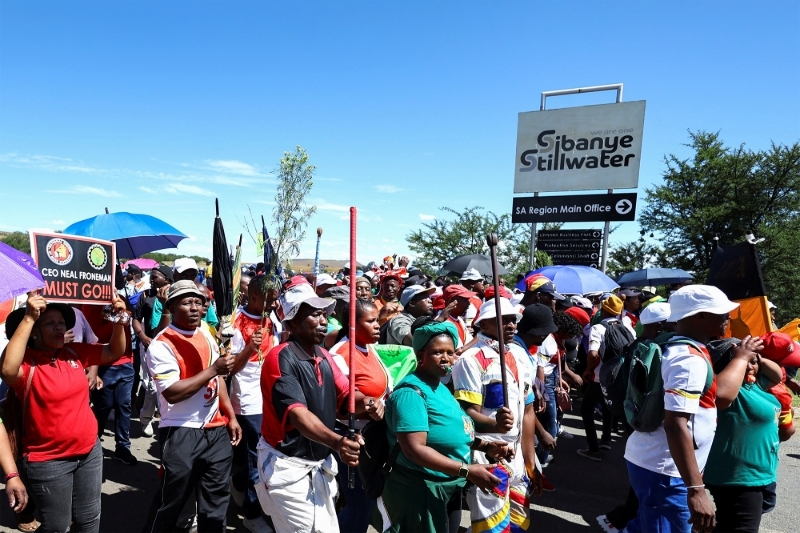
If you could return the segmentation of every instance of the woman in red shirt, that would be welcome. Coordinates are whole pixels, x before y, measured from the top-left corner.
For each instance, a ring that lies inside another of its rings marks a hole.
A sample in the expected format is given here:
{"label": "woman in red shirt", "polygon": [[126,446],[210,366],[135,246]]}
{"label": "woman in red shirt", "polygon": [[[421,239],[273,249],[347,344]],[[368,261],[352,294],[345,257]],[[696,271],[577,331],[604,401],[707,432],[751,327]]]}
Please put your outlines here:
{"label": "woman in red shirt", "polygon": [[[19,397],[23,407],[23,456],[31,493],[41,516],[41,531],[99,532],[102,473],[102,450],[97,435],[97,422],[89,405],[89,391],[84,370],[89,366],[113,362],[125,353],[125,322],[115,322],[110,345],[71,343],[65,345],[65,333],[75,325],[75,315],[70,305],[47,303],[42,296],[29,294],[27,306],[10,314],[5,325],[9,343],[0,361],[0,375]],[[116,297],[113,308],[116,317],[125,312],[125,303]]]}
{"label": "woman in red shirt", "polygon": [[[369,406],[364,416],[377,420],[383,419],[384,402],[392,388],[391,377],[373,347],[378,340],[380,331],[377,307],[372,301],[356,300],[355,348],[353,370],[356,374],[355,379],[355,389],[365,395],[364,403]],[[339,485],[345,497],[346,506],[338,512],[339,527],[341,531],[366,533],[375,505],[375,500],[367,498],[357,475],[353,489],[348,488],[348,469],[344,462],[339,462]],[[349,331],[349,303],[342,314],[343,319],[339,342],[332,347],[331,354],[334,361],[345,376],[350,374],[349,353],[351,340],[346,335]],[[357,420],[356,427],[361,430],[366,424],[367,420]]]}

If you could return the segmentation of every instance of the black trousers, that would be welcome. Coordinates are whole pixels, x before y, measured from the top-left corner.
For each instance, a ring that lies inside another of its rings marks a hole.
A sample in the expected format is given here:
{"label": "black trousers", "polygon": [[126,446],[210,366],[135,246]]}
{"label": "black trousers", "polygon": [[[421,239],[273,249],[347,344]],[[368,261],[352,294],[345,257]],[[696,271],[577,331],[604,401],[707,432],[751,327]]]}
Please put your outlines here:
{"label": "black trousers", "polygon": [[226,513],[230,495],[229,484],[232,460],[232,448],[227,430],[224,426],[210,429],[201,429],[177,427],[160,428],[159,433],[162,461],[162,477],[159,489],[153,500],[144,532],[149,533],[174,531],[178,517],[192,491],[196,494],[198,513],[198,530],[205,532],[224,532],[226,528]]}
{"label": "black trousers", "polygon": [[716,505],[716,518],[717,524],[714,531],[720,533],[758,533],[762,514],[764,487],[722,486],[707,485]]}
{"label": "black trousers", "polygon": [[595,427],[594,412],[596,406],[600,404],[602,411],[602,440],[606,442],[611,440],[611,427],[613,418],[606,406],[600,383],[589,381],[586,386],[580,410],[586,434],[589,449],[594,452],[600,451]]}

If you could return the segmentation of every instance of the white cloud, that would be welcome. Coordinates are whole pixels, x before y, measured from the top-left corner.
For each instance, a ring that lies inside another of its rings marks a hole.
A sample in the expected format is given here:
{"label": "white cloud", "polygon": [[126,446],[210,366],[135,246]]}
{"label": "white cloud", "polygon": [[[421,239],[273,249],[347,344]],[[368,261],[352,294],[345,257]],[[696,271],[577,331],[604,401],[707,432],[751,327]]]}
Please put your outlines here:
{"label": "white cloud", "polygon": [[404,189],[397,187],[393,185],[388,185],[384,184],[382,185],[378,185],[374,187],[378,192],[391,194],[403,191]]}
{"label": "white cloud", "polygon": [[436,217],[433,215],[423,214],[419,214],[419,216],[420,220],[425,221],[430,221],[435,220]]}
{"label": "white cloud", "polygon": [[206,163],[214,170],[231,174],[236,174],[246,176],[259,176],[260,174],[254,166],[237,160],[207,160]]}
{"label": "white cloud", "polygon": [[163,188],[167,193],[178,194],[184,193],[205,196],[215,196],[215,193],[211,191],[192,185],[189,185],[181,183],[170,183]]}
{"label": "white cloud", "polygon": [[89,194],[107,197],[121,197],[122,195],[115,191],[110,191],[105,189],[81,185],[76,185],[71,188],[73,189],[57,190],[47,190],[44,192],[64,194]]}
{"label": "white cloud", "polygon": [[349,212],[350,206],[343,205],[331,203],[324,200],[309,200],[308,203],[310,205],[315,205],[318,211]]}
{"label": "white cloud", "polygon": [[21,156],[15,153],[0,154],[0,162],[7,163],[11,166],[18,167],[28,167],[53,172],[71,172],[95,174],[106,171],[103,169],[90,167],[74,161],[72,159],[54,156],[43,155]]}
{"label": "white cloud", "polygon": [[61,225],[65,224],[65,221],[63,220],[51,220],[51,222],[52,224]]}

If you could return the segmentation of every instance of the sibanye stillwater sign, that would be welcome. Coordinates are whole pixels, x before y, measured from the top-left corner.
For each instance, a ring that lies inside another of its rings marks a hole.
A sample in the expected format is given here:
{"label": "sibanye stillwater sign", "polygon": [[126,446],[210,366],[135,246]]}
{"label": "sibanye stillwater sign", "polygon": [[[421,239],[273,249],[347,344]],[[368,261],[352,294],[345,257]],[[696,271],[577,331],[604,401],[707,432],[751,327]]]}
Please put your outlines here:
{"label": "sibanye stillwater sign", "polygon": [[636,201],[637,193],[620,193],[618,194],[602,194],[520,197],[513,198],[512,217],[512,223],[567,222],[626,221],[635,221]]}
{"label": "sibanye stillwater sign", "polygon": [[637,188],[638,182],[646,101],[629,102],[519,113],[515,168],[514,193]]}
{"label": "sibanye stillwater sign", "polygon": [[38,267],[46,284],[41,295],[51,302],[100,304],[113,302],[116,253],[115,243],[82,236],[40,232],[32,230],[30,234],[32,256]]}

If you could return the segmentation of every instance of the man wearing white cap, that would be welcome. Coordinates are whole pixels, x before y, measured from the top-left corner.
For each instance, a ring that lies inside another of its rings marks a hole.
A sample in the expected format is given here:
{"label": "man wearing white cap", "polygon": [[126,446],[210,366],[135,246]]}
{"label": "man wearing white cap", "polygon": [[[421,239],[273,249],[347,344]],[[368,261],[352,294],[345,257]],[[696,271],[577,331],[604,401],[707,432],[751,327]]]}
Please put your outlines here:
{"label": "man wearing white cap", "polygon": [[[480,327],[477,344],[463,353],[453,367],[454,396],[474,422],[477,436],[484,440],[506,442],[515,450],[514,458],[495,467],[494,474],[508,480],[505,490],[498,494],[494,492],[484,493],[476,487],[469,488],[468,497],[473,531],[491,531],[494,525],[504,522],[526,530],[530,521],[528,493],[531,477],[541,482],[536,473],[536,457],[533,437],[536,421],[533,405],[533,368],[529,357],[519,345],[512,343],[520,315],[508,299],[501,297],[502,331],[498,331],[494,300],[487,301],[481,307],[476,322]],[[503,398],[499,348],[497,337],[503,335],[507,351],[505,355],[508,401],[509,407],[503,407]],[[474,452],[474,464],[490,464],[484,453]]]}
{"label": "man wearing white cap", "polygon": [[[706,389],[711,360],[705,345],[712,339],[724,336],[729,320],[729,313],[739,306],[727,298],[718,288],[704,285],[691,285],[678,289],[669,299],[670,313],[668,321],[677,323],[677,333],[663,349],[661,368],[664,387],[665,421],[653,432],[634,431],[628,440],[625,454],[631,483],[640,503],[638,515],[627,524],[627,531],[634,533],[657,531],[689,533],[693,530],[704,532],[713,530],[715,523],[715,511],[705,491],[702,476],[716,429],[716,380]],[[745,349],[753,349],[755,342],[748,338],[743,344]]]}
{"label": "man wearing white cap", "polygon": [[[345,412],[349,390],[348,380],[333,361],[330,355],[320,344],[325,338],[328,316],[335,305],[333,300],[318,297],[308,282],[301,282],[286,290],[279,299],[285,327],[289,334],[289,340],[273,348],[266,357],[261,374],[261,385],[263,401],[261,435],[258,447],[259,482],[256,489],[263,511],[271,517],[278,533],[290,533],[301,531],[328,533],[339,532],[334,500],[337,493],[336,477],[338,469],[331,452],[337,452],[344,463],[352,467],[356,466],[362,440],[352,441],[333,432],[337,416]],[[356,392],[357,410],[364,412],[364,396]]]}
{"label": "man wearing white cap", "polygon": [[316,277],[316,292],[318,296],[322,296],[328,289],[337,285],[336,280],[330,275],[326,273],[323,273]]}
{"label": "man wearing white cap", "polygon": [[467,310],[464,318],[467,324],[472,324],[474,318],[478,315],[480,307],[483,301],[484,286],[483,282],[484,278],[475,268],[471,268],[463,272],[458,282],[467,289],[476,294],[470,300],[470,305]]}

